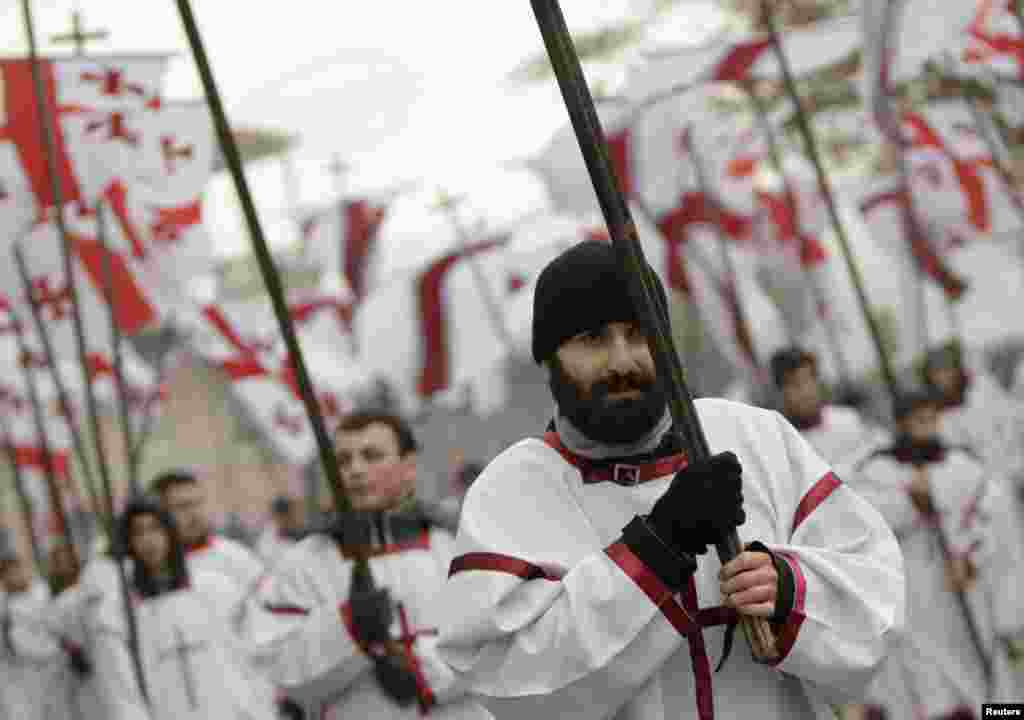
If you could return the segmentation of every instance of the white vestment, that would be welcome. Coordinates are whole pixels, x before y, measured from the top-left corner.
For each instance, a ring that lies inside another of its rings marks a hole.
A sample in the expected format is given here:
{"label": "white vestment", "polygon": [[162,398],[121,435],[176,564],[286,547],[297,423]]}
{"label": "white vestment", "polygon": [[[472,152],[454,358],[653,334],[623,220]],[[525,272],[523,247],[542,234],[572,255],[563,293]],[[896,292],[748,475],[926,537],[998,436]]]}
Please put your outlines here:
{"label": "white vestment", "polygon": [[835,468],[840,477],[845,480],[848,473],[856,464],[887,441],[887,435],[883,430],[865,423],[860,413],[854,409],[842,406],[826,405],[821,409],[821,422],[814,427],[802,430],[801,433],[818,455]]}
{"label": "white vestment", "polygon": [[296,541],[285,535],[271,521],[262,531],[257,541],[256,548],[256,553],[267,569],[274,568],[284,553],[296,544]]}
{"label": "white vestment", "polygon": [[446,577],[454,542],[448,533],[435,527],[404,543],[383,545],[384,551],[370,557],[369,565],[377,587],[388,589],[396,606],[392,637],[402,638],[418,669],[419,702],[402,709],[380,690],[372,671],[372,661],[355,642],[348,601],[353,562],[342,555],[334,539],[322,534],[311,536],[289,551],[261,589],[258,608],[250,609],[248,636],[278,684],[307,707],[319,708],[311,717],[333,720],[352,718],[396,719],[420,717],[421,708],[428,708],[429,716],[451,720],[479,720],[489,718],[485,710],[465,696],[465,691],[436,653],[436,631],[440,611],[435,598]]}
{"label": "white vestment", "polygon": [[264,567],[257,555],[239,542],[217,535],[211,535],[208,540],[199,546],[188,550],[186,554],[186,560],[189,573],[208,573],[219,574],[230,579],[239,591],[250,592],[254,590],[264,571]]}
{"label": "white vestment", "polygon": [[53,635],[57,640],[64,652],[57,680],[59,689],[54,690],[66,698],[66,712],[64,716],[69,720],[100,720],[107,716],[93,673],[82,676],[73,669],[71,663],[71,652],[80,652],[91,665],[94,653],[92,633],[89,629],[89,617],[103,598],[100,594],[79,583],[65,590],[51,601],[47,614],[47,622]]}
{"label": "white vestment", "polygon": [[587,482],[571,458],[540,439],[522,440],[495,459],[470,489],[464,505],[451,575],[438,604],[445,614],[440,643],[441,655],[479,695],[496,718],[724,719],[756,717],[761,720],[832,719],[831,703],[861,696],[901,630],[904,599],[902,560],[895,538],[877,511],[841,482],[780,414],[718,399],[701,399],[695,403],[712,452],[735,451],[742,465],[746,522],[738,531],[742,542],[762,541],[787,562],[795,580],[793,612],[776,634],[781,658],[771,666],[754,663],[739,631],[735,649],[719,673],[711,670],[722,653],[726,625],[736,614],[723,607],[718,576],[721,565],[713,549],[698,558],[699,567],[685,591],[674,594],[620,540],[622,529],[637,515],[647,513],[667,488],[678,466],[646,465],[639,472],[622,465],[624,477],[639,474],[640,483]]}
{"label": "white vestment", "polygon": [[158,720],[273,720],[275,713],[267,695],[254,689],[250,669],[239,655],[237,640],[230,631],[230,619],[237,611],[235,606],[244,600],[222,575],[194,573],[189,588],[142,599],[132,594],[138,628],[140,655],[150,701],[148,709],[136,683],[123,615],[112,612],[114,605],[103,601],[91,621],[95,637],[94,668],[111,720],[141,719]]}
{"label": "white vestment", "polygon": [[13,594],[0,594],[0,617],[9,622],[9,632],[6,637],[0,637],[0,720],[48,720],[59,717],[62,709],[62,698],[53,696],[50,691],[58,674],[60,650],[46,623],[46,611],[50,596],[49,589],[41,582],[37,581],[25,592]]}
{"label": "white vestment", "polygon": [[[943,459],[926,465],[932,501],[938,513],[937,523],[919,512],[912,503],[907,490],[913,478],[913,465],[900,462],[890,453],[881,453],[867,460],[859,470],[857,490],[880,510],[898,537],[904,554],[907,579],[907,632],[899,650],[892,655],[872,692],[874,700],[888,709],[892,718],[940,717],[964,706],[978,712],[982,702],[1018,700],[1004,647],[996,638],[998,631],[1011,631],[1021,620],[1020,608],[1010,609],[1007,601],[1017,599],[1001,593],[1002,572],[1006,567],[1005,546],[995,532],[991,519],[1002,501],[998,484],[987,482],[983,466],[961,450],[949,450]],[[994,685],[989,690],[968,624],[955,593],[947,587],[946,560],[939,548],[940,528],[951,554],[966,556],[978,571],[977,581],[965,595],[987,656],[993,659]]]}

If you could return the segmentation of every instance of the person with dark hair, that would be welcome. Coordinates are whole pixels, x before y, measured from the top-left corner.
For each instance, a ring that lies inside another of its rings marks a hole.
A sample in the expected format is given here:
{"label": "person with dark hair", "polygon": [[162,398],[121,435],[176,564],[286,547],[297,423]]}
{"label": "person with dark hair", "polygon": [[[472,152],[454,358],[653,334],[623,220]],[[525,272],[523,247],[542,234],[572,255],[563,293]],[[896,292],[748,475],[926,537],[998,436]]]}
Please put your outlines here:
{"label": "person with dark hair", "polygon": [[855,408],[825,403],[822,394],[816,355],[797,346],[778,350],[771,359],[770,364],[773,380],[780,397],[780,411],[822,458],[841,470],[846,470],[889,439],[882,429],[870,425]]}
{"label": "person with dark hair", "polygon": [[[871,693],[878,708],[875,717],[945,719],[976,718],[983,702],[1020,700],[1010,668],[1008,639],[1024,625],[1016,587],[1005,593],[996,592],[1001,575],[1018,570],[1008,563],[1007,548],[1000,540],[992,520],[1002,502],[998,487],[970,452],[945,444],[938,431],[942,397],[924,387],[904,391],[893,404],[896,432],[893,442],[862,462],[858,469],[858,491],[882,513],[900,541],[907,574],[907,633],[901,647],[892,655]],[[982,661],[955,593],[967,594],[971,614],[982,634],[983,650],[994,670],[992,687],[987,686]]]}
{"label": "person with dark hair", "polygon": [[270,505],[270,520],[261,533],[255,549],[267,568],[273,568],[285,551],[296,544],[305,535],[303,505],[298,499],[284,495],[279,495],[273,499]]}
{"label": "person with dark hair", "polygon": [[[198,476],[192,471],[179,469],[162,473],[155,478],[153,487],[161,506],[173,516],[180,531],[189,571],[218,573],[231,580],[239,593],[248,593],[252,591],[263,575],[265,568],[257,556],[242,543],[214,533],[210,522],[206,489]],[[239,616],[236,626],[244,619]]]}
{"label": "person with dark hair", "polygon": [[[904,588],[899,546],[878,512],[844,485],[779,413],[719,399],[698,399],[695,406],[713,455],[697,462],[681,444],[648,344],[651,320],[637,314],[611,244],[588,240],[567,250],[542,270],[535,288],[532,344],[534,361],[548,367],[556,412],[545,436],[516,442],[488,465],[466,495],[449,578],[436,604],[444,612],[439,645],[442,657],[498,720],[528,718],[748,718],[792,720],[828,717],[835,698],[862,692],[900,631]],[[759,664],[745,648],[728,653],[734,629],[742,616],[762,618],[773,628],[776,654]],[[724,567],[711,548],[736,529],[744,546]],[[668,304],[661,281],[648,269],[662,312]]]}
{"label": "person with dark hair", "polygon": [[45,720],[60,711],[59,699],[52,697],[51,687],[58,674],[60,649],[45,625],[45,614],[51,596],[46,583],[36,576],[27,560],[12,548],[6,548],[0,556],[0,718],[35,720]]}
{"label": "person with dark hair", "polygon": [[243,662],[239,643],[228,628],[236,605],[246,600],[222,574],[189,571],[184,548],[172,515],[156,503],[148,500],[131,500],[117,522],[117,547],[125,553],[130,564],[129,585],[138,630],[140,662],[149,700],[147,705],[137,683],[126,639],[128,635],[120,602],[99,602],[90,616],[95,642],[93,670],[109,719],[144,718],[148,720],[204,720],[221,717],[230,720],[273,720],[274,714],[269,697],[254,687],[250,671]]}
{"label": "person with dark hair", "polygon": [[[250,638],[265,660],[268,671],[290,697],[305,706],[313,718],[413,718],[427,712],[431,717],[473,720],[488,718],[485,710],[467,698],[435,651],[438,608],[434,601],[452,558],[453,537],[445,528],[434,525],[415,500],[417,444],[409,426],[397,415],[366,411],[343,418],[334,435],[335,451],[343,492],[357,515],[338,515],[327,531],[311,535],[286,552],[257,595],[261,609],[250,612]],[[358,545],[367,556],[374,587],[353,582],[353,553]]]}

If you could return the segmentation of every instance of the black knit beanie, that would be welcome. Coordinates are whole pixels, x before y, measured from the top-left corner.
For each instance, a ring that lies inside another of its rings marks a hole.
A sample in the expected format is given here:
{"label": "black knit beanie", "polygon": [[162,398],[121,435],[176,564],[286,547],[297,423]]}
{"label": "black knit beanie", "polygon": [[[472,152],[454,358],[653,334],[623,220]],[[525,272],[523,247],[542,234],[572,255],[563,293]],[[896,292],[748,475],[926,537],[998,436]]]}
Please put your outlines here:
{"label": "black knit beanie", "polygon": [[[563,252],[544,268],[537,282],[534,297],[532,352],[535,362],[542,364],[566,341],[583,332],[596,330],[611,322],[637,322],[650,331],[649,324],[639,318],[634,308],[613,248],[608,242],[597,240],[586,240]],[[655,280],[662,314],[667,313],[667,298],[661,281],[648,265],[648,269]]]}

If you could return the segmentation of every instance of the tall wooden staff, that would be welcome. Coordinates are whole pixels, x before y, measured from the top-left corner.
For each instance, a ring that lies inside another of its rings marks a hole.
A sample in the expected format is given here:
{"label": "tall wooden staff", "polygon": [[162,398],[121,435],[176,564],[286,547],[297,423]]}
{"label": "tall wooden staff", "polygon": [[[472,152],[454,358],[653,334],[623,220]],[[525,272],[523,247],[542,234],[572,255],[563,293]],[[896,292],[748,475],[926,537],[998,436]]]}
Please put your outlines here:
{"label": "tall wooden staff", "polygon": [[[757,91],[756,85],[752,82],[743,86],[752,103],[758,123],[767,142],[768,155],[773,168],[781,178],[784,200],[791,217],[797,222],[799,218],[796,193],[785,171],[778,139],[773,128],[763,99]],[[837,334],[837,329],[830,313],[829,317],[821,318],[827,343],[831,352],[839,378],[841,386],[847,389],[852,387],[851,374]],[[817,308],[824,308],[827,304],[825,294],[819,282],[805,270],[803,275]],[[807,240],[796,226],[801,255],[805,253]]]}
{"label": "tall wooden staff", "polygon": [[[668,398],[668,405],[674,421],[674,431],[679,434],[692,459],[699,461],[710,457],[710,450],[685,380],[684,373],[669,332],[667,308],[661,306],[655,283],[657,279],[649,271],[628,206],[614,177],[601,126],[558,0],[531,0],[531,4],[605,219],[619,263],[625,271],[630,296],[641,317],[649,318],[652,331],[647,340]],[[767,662],[777,657],[773,633],[763,619],[744,616],[742,622],[754,658]],[[738,535],[734,530],[715,546],[723,565],[743,551]]]}
{"label": "tall wooden staff", "polygon": [[896,397],[898,390],[896,376],[884,345],[878,321],[872,313],[860,270],[851,248],[845,229],[839,215],[837,203],[822,162],[816,139],[799,96],[790,66],[780,39],[770,0],[761,0],[761,11],[768,28],[787,91],[795,106],[797,122],[809,156],[815,168],[818,184],[842,253],[869,332],[875,346],[883,379],[892,397]]}
{"label": "tall wooden staff", "polygon": [[[358,524],[353,528],[359,538],[369,538],[369,517],[354,513],[342,487],[335,456],[291,320],[281,281],[273,262],[243,170],[241,158],[225,112],[221,98],[189,0],[175,0],[199,72],[226,164],[238,194],[255,255],[285,344],[294,366],[296,383],[301,396],[316,440],[320,461],[328,481],[336,509],[346,517],[346,522]],[[355,561],[353,584],[360,587],[373,587],[373,580],[370,574],[365,542],[358,542],[344,549]]]}

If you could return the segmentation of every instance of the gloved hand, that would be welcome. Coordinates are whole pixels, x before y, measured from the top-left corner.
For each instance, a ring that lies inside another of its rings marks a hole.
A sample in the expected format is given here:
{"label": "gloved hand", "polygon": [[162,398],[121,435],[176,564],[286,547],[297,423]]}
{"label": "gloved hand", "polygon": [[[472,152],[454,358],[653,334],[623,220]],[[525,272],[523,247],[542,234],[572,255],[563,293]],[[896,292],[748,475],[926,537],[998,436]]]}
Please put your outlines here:
{"label": "gloved hand", "polygon": [[92,665],[82,648],[75,647],[68,650],[69,661],[70,667],[78,677],[83,678],[89,676],[92,672]]}
{"label": "gloved hand", "polygon": [[351,610],[354,631],[360,643],[367,646],[386,642],[390,637],[390,630],[394,617],[393,608],[389,592],[386,588],[361,589],[356,587],[352,589],[349,602]]}
{"label": "gloved hand", "polygon": [[699,555],[707,552],[707,546],[716,544],[725,535],[744,523],[746,518],[743,508],[742,481],[742,468],[736,455],[731,452],[725,452],[689,466],[678,472],[667,490],[654,505],[648,519],[655,534],[669,545],[684,553]]}
{"label": "gloved hand", "polygon": [[401,707],[406,707],[415,701],[418,696],[418,687],[414,673],[407,668],[404,659],[389,654],[375,660],[374,667],[375,679],[383,692]]}
{"label": "gloved hand", "polygon": [[286,697],[277,701],[277,711],[278,715],[281,720],[304,720],[305,714],[301,706],[292,699]]}

